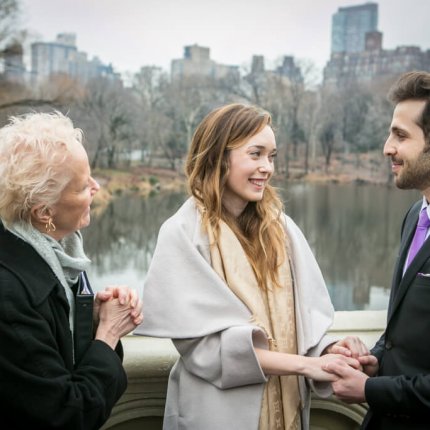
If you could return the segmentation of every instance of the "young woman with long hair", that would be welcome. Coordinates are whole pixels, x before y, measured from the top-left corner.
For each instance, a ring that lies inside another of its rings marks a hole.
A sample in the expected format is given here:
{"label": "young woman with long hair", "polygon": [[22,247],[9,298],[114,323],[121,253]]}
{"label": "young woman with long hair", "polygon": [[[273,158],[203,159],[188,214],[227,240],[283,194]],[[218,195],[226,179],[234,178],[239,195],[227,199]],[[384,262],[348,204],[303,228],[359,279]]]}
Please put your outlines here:
{"label": "young woman with long hair", "polygon": [[368,354],[367,348],[355,337],[336,342],[325,333],[332,323],[334,311],[319,268],[305,239],[297,226],[283,211],[283,205],[276,191],[269,183],[273,173],[276,143],[269,113],[253,106],[230,104],[214,110],[205,117],[195,131],[186,163],[186,172],[191,196],[175,214],[163,224],[144,287],[145,321],[134,333],[172,339],[180,355],[170,374],[163,429],[244,429],[308,429],[310,397],[307,380],[324,381],[319,394],[329,393],[329,383],[334,377],[323,371],[322,366],[338,358],[355,367],[359,367],[356,356]]}

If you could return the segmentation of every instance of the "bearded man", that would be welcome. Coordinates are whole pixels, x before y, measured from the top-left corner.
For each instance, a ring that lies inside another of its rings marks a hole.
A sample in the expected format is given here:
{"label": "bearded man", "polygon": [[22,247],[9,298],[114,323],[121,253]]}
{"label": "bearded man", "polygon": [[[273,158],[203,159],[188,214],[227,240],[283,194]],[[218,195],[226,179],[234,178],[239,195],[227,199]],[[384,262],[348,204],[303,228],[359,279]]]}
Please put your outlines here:
{"label": "bearded man", "polygon": [[430,214],[430,72],[410,72],[401,76],[390,90],[389,97],[395,106],[388,138],[384,147],[384,155],[390,157],[396,185],[401,189],[418,189],[424,197],[412,206],[404,218],[401,234],[400,250],[395,267],[388,310],[386,330],[368,356],[360,358],[364,373],[338,362],[329,364],[324,369],[339,376],[332,386],[337,397],[349,403],[367,402],[369,409],[361,429],[404,430],[422,430],[430,428],[430,243],[429,237]]}

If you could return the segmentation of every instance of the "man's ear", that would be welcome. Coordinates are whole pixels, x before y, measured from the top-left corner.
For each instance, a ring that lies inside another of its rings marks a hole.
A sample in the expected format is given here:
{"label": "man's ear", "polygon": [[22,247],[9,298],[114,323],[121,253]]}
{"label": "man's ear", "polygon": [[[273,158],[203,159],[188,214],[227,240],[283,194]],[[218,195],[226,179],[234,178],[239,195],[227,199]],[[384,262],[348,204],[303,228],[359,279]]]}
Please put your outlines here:
{"label": "man's ear", "polygon": [[31,218],[34,222],[43,224],[47,224],[48,222],[52,217],[52,212],[51,208],[47,207],[43,204],[39,204],[34,206],[31,208]]}

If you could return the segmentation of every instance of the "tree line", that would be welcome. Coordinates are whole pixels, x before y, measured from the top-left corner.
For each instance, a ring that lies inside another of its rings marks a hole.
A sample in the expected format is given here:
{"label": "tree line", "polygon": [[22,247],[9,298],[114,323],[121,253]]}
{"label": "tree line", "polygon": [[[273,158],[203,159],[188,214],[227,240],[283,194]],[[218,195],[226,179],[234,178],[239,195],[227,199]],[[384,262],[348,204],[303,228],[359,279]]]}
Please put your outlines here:
{"label": "tree line", "polygon": [[[381,149],[387,133],[392,108],[386,99],[386,92],[393,79],[363,84],[351,82],[328,87],[314,84],[315,71],[311,63],[301,62],[301,76],[287,77],[275,72],[255,72],[243,69],[241,74],[218,79],[208,77],[194,76],[171,79],[168,73],[156,67],[145,67],[131,78],[131,85],[124,87],[120,81],[102,78],[83,83],[63,74],[54,75],[43,81],[29,83],[8,81],[0,76],[0,125],[4,124],[9,116],[36,110],[48,111],[56,109],[68,114],[79,128],[83,129],[92,167],[121,168],[136,163],[148,166],[161,166],[176,170],[182,169],[182,162],[196,126],[210,110],[225,103],[240,102],[255,104],[269,111],[272,115],[278,146],[277,170],[288,177],[294,173],[306,174],[318,164],[328,173],[334,156],[368,153]],[[19,9],[16,0],[2,0],[0,7],[0,52],[9,41]]]}

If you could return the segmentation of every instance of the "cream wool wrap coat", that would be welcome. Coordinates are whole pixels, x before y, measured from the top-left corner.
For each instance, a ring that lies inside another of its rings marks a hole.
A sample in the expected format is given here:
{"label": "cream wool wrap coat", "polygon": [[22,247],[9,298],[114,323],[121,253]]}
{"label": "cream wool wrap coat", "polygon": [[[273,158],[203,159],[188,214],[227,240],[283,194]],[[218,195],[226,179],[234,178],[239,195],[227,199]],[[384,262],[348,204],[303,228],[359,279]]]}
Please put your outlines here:
{"label": "cream wool wrap coat", "polygon": [[[189,198],[176,213],[162,225],[144,287],[145,318],[143,324],[135,330],[135,334],[156,337],[171,338],[180,356],[170,373],[163,430],[223,430],[228,428],[238,430],[257,430],[264,386],[267,379],[260,366],[253,347],[268,348],[267,338],[263,330],[250,322],[251,314],[247,307],[233,293],[211,267],[208,237],[201,227],[201,219],[193,198]],[[293,221],[285,215],[286,230],[291,242],[298,348],[300,355],[319,356],[324,348],[337,339],[325,335],[332,323],[334,312],[322,275],[313,255],[302,233]],[[302,426],[306,430],[309,425],[310,392],[308,382],[299,377],[303,407]],[[330,394],[330,384],[320,384],[314,388],[322,397]]]}

